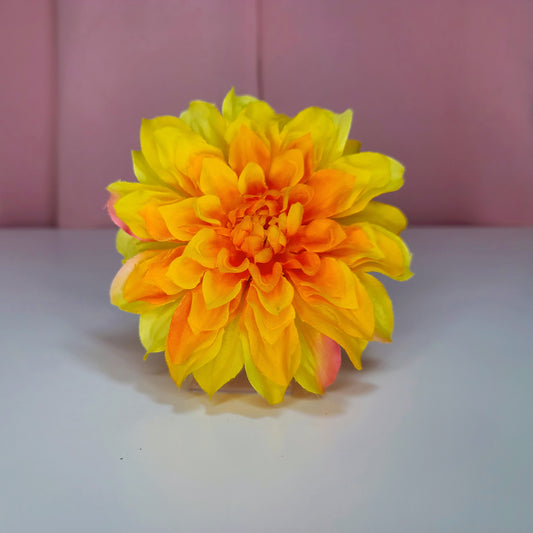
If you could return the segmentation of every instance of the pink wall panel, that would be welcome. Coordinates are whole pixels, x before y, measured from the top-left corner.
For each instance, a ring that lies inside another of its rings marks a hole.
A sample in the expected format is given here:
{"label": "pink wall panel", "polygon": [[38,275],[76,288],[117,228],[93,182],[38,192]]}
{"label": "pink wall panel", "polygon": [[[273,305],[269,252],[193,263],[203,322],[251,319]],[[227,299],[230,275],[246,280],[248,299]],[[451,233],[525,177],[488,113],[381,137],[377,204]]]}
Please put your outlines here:
{"label": "pink wall panel", "polygon": [[118,0],[58,0],[59,59],[59,158],[59,225],[64,227],[101,226],[110,225],[104,206],[106,199],[105,185],[118,179],[133,179],[130,151],[139,147],[139,130],[141,118],[165,114],[179,114],[193,98],[219,103],[233,84],[238,91],[257,93],[256,50],[256,14],[254,1],[244,0],[175,1],[167,0],[122,1]]}
{"label": "pink wall panel", "polygon": [[0,226],[29,225],[47,225],[53,223],[54,213],[53,167],[54,85],[54,16],[52,0],[1,0],[0,5],[0,75]]}
{"label": "pink wall panel", "polygon": [[526,0],[408,0],[375,0],[371,2],[343,0],[309,0],[304,2],[269,0],[262,3],[262,44],[264,95],[280,112],[294,113],[306,105],[321,105],[340,111],[350,106],[356,112],[352,135],[363,141],[363,149],[381,151],[400,159],[407,166],[406,187],[394,195],[393,201],[405,209],[413,223],[533,224],[533,106],[533,2]]}

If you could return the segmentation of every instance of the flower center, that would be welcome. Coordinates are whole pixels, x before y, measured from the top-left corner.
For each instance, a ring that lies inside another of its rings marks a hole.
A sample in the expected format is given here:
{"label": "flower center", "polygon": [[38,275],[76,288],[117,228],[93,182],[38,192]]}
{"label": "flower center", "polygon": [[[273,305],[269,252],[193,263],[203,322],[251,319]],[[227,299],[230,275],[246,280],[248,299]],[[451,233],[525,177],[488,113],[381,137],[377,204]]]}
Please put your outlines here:
{"label": "flower center", "polygon": [[229,220],[230,236],[235,247],[240,250],[257,263],[265,263],[271,260],[274,255],[283,251],[287,243],[287,238],[285,234],[286,226],[286,213],[280,212],[282,208],[280,199],[267,196],[246,198],[243,204],[229,214]]}

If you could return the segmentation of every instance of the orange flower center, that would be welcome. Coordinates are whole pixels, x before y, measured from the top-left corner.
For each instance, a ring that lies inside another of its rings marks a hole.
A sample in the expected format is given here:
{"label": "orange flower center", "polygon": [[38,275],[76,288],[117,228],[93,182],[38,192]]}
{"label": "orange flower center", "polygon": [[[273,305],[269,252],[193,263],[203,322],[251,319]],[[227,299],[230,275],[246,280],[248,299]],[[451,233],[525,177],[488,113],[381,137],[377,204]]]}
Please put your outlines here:
{"label": "orange flower center", "polygon": [[230,231],[230,236],[235,247],[256,263],[265,263],[270,261],[274,255],[283,252],[287,243],[286,228],[286,215],[282,197],[278,191],[269,191],[262,196],[252,195],[245,195],[240,205],[229,213],[227,226]]}

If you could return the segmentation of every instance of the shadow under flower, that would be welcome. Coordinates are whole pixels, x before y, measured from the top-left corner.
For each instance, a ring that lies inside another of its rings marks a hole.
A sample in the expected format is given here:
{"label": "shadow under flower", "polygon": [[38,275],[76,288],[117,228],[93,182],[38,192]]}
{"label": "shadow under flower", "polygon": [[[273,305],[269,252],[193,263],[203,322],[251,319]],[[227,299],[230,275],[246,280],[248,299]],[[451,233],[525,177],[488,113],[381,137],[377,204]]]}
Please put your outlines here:
{"label": "shadow under flower", "polygon": [[162,354],[152,354],[144,361],[136,325],[134,322],[124,321],[119,328],[100,328],[96,331],[86,332],[89,337],[83,345],[69,348],[87,364],[116,381],[133,385],[136,389],[158,403],[172,406],[173,411],[178,414],[182,414],[203,408],[208,415],[234,414],[250,418],[277,417],[285,410],[292,410],[310,416],[332,416],[342,414],[346,409],[351,397],[368,394],[376,390],[377,386],[360,378],[366,378],[375,369],[381,366],[381,361],[372,357],[368,349],[369,356],[364,358],[364,373],[360,373],[355,370],[345,354],[337,379],[326,391],[322,397],[303,390],[297,383],[292,383],[282,403],[274,406],[270,405],[239,377],[240,382],[237,388],[229,386],[228,391],[219,391],[210,399],[204,392],[193,387],[186,381],[179,390],[169,375],[166,363]]}

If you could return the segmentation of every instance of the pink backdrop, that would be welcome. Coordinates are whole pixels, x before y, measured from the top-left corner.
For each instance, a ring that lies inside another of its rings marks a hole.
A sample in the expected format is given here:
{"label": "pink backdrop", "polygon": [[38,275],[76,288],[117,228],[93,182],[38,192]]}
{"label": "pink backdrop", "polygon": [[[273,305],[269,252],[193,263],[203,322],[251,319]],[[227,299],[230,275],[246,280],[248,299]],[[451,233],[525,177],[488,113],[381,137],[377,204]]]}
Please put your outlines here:
{"label": "pink backdrop", "polygon": [[0,225],[58,225],[64,227],[102,227],[110,225],[103,208],[106,199],[105,186],[116,179],[133,179],[129,150],[137,148],[140,118],[179,113],[191,99],[199,98],[219,103],[229,87],[266,98],[280,112],[294,113],[306,105],[320,105],[340,112],[349,106],[356,112],[352,135],[363,141],[363,148],[385,152],[407,165],[406,186],[391,199],[406,211],[412,223],[452,223],[518,225],[533,225],[533,2],[526,0],[378,0],[370,1],[335,0],[2,0],[0,7],[0,45],[3,77],[0,87],[1,142]]}

